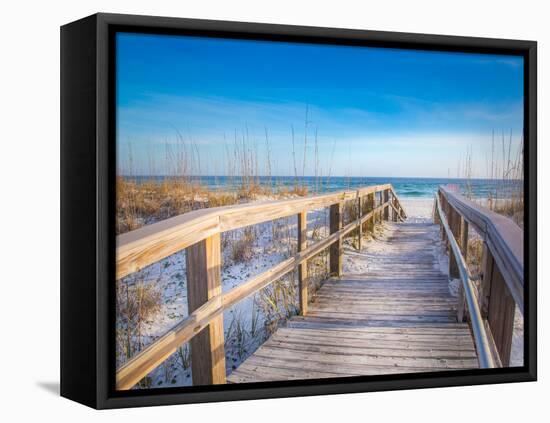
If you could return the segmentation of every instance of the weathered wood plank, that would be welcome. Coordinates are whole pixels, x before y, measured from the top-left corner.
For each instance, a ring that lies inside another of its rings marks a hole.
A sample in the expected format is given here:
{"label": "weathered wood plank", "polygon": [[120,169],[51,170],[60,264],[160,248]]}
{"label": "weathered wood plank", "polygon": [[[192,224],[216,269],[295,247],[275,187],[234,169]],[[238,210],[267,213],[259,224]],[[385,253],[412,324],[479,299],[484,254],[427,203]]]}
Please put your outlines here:
{"label": "weathered wood plank", "polygon": [[501,363],[505,366],[509,366],[513,334],[513,327],[516,303],[510,293],[502,275],[496,267],[493,269],[488,310],[488,320]]}
{"label": "weathered wood plank", "polygon": [[309,316],[314,317],[323,317],[341,321],[346,320],[359,324],[370,324],[375,321],[382,322],[388,322],[392,321],[397,322],[423,322],[428,323],[432,322],[451,323],[456,321],[456,313],[450,313],[446,315],[430,315],[430,316],[414,314],[394,314],[390,313],[384,314],[366,313],[360,316],[355,313],[336,312],[334,311],[324,312],[310,309]]}
{"label": "weathered wood plank", "polygon": [[[401,364],[383,365],[372,363],[367,365],[363,364],[349,363],[333,363],[325,361],[317,361],[297,357],[293,360],[289,360],[284,358],[274,357],[267,359],[260,356],[253,356],[249,359],[251,364],[257,366],[258,370],[265,368],[275,369],[279,369],[315,371],[328,373],[332,373],[336,376],[359,375],[366,376],[370,375],[391,374],[399,374],[421,372],[448,370],[454,370],[453,368],[441,366],[437,367],[430,366],[424,367],[419,365],[413,367]],[[472,368],[468,366],[461,367],[457,365],[454,369]],[[238,375],[238,368],[235,373]]]}
{"label": "weathered wood plank", "polygon": [[439,305],[447,307],[453,306],[455,302],[454,298],[449,298],[445,296],[437,297],[428,297],[418,298],[414,297],[410,298],[395,299],[394,296],[388,295],[381,295],[376,297],[366,296],[359,296],[352,294],[347,295],[343,294],[331,294],[323,292],[315,294],[314,303],[316,304],[331,303],[345,303],[371,305],[383,305],[387,307],[391,307],[395,305],[424,305],[428,306],[433,305]]}
{"label": "weathered wood plank", "polygon": [[173,254],[214,234],[219,232],[219,217],[204,210],[184,214],[173,218],[164,220],[121,235],[117,235],[116,266],[116,279],[119,279]]}
{"label": "weathered wood plank", "polygon": [[[186,261],[188,302],[189,313],[192,313],[213,298],[220,296],[222,292],[221,281],[221,247],[220,234],[216,234],[187,248]],[[219,315],[212,318],[207,326],[191,339],[190,344],[193,385],[225,384],[226,380],[223,321],[223,316]]]}
{"label": "weathered wood plank", "polygon": [[[389,188],[383,191],[383,202],[386,203],[390,201],[390,192]],[[389,207],[388,207],[384,209],[383,219],[386,221],[390,220],[389,219]]]}
{"label": "weathered wood plank", "polygon": [[491,253],[486,243],[484,241],[482,249],[482,275],[481,279],[480,300],[480,309],[483,317],[487,318],[488,314],[490,293],[491,291],[491,282],[493,277],[494,261]]}
{"label": "weathered wood plank", "polygon": [[284,349],[289,351],[312,352],[322,354],[349,356],[383,357],[390,358],[402,357],[420,359],[472,359],[477,361],[477,357],[474,347],[468,349],[466,345],[447,343],[449,344],[436,344],[435,342],[411,345],[407,343],[401,343],[397,341],[390,342],[376,341],[361,342],[353,343],[349,342],[345,345],[341,345],[329,339],[322,343],[319,343],[312,339],[300,339],[296,341],[292,339],[272,339],[266,346],[273,348]]}
{"label": "weathered wood plank", "polygon": [[322,317],[313,317],[309,316],[303,319],[299,316],[294,316],[288,323],[288,327],[293,328],[340,328],[344,327],[349,328],[365,328],[374,327],[397,328],[401,328],[410,327],[414,328],[427,327],[434,327],[434,325],[438,325],[441,327],[446,328],[457,322],[447,322],[443,323],[437,322],[418,322],[374,320],[370,321],[363,321],[359,322],[355,320],[351,320]]}
{"label": "weathered wood plank", "polygon": [[[329,260],[330,264],[330,271],[331,275],[338,276],[342,275],[342,236],[337,241],[331,245],[330,250]],[[339,202],[339,203],[331,205],[330,210],[330,233],[333,234],[337,233],[341,230],[342,226],[342,215],[343,203]]]}
{"label": "weathered wood plank", "polygon": [[320,303],[315,303],[309,308],[313,312],[325,313],[330,312],[335,314],[340,313],[346,313],[350,315],[359,314],[368,316],[373,315],[384,315],[388,314],[397,316],[414,314],[420,316],[449,316],[456,317],[456,308],[448,305],[438,306],[430,306],[425,304],[405,305],[395,305],[391,308],[384,305],[374,306],[368,303],[329,303],[325,302],[324,304]]}
{"label": "weathered wood plank", "polygon": [[357,221],[358,231],[357,229],[358,235],[357,233],[358,239],[358,250],[360,251],[362,248],[363,228],[362,221],[361,219],[364,213],[363,210],[363,199],[360,195],[357,200]]}
{"label": "weathered wood plank", "polygon": [[319,379],[335,377],[350,376],[354,376],[354,374],[347,374],[312,371],[305,370],[301,368],[291,368],[291,369],[280,367],[259,366],[252,362],[243,364],[238,368],[238,372],[233,372],[228,379],[228,382],[233,383],[246,383],[268,381],[287,380],[310,379]]}
{"label": "weathered wood plank", "polygon": [[435,357],[420,357],[392,356],[390,351],[379,355],[362,355],[356,354],[352,355],[336,354],[331,354],[323,352],[292,350],[281,348],[275,348],[264,345],[253,355],[258,358],[264,358],[272,361],[273,359],[286,360],[290,362],[294,362],[298,360],[316,362],[318,371],[334,371],[343,367],[347,367],[359,369],[364,368],[370,365],[377,366],[397,366],[431,368],[477,368],[477,358],[464,358],[460,357],[444,358],[443,356]]}
{"label": "weathered wood plank", "polygon": [[[447,211],[448,225],[452,233],[447,236],[453,236],[455,240],[459,239],[457,236],[457,223],[459,216],[451,206],[447,204]],[[449,257],[449,271],[448,271],[450,279],[456,279],[460,278],[460,274],[457,261],[456,256],[450,252]]]}
{"label": "weathered wood plank", "polygon": [[[299,302],[300,312],[303,316],[307,314],[308,306],[308,281],[307,260],[303,260],[298,267],[298,276]],[[298,226],[297,231],[298,237],[297,244],[298,252],[301,252],[307,249],[307,212],[302,212],[297,215],[298,221]]]}
{"label": "weathered wood plank", "polygon": [[412,341],[421,341],[425,339],[463,339],[467,340],[469,344],[473,346],[471,337],[465,324],[438,325],[434,323],[434,325],[421,326],[417,327],[386,327],[382,326],[364,327],[319,328],[313,328],[309,330],[297,332],[287,327],[281,327],[274,336],[282,335],[303,336],[314,336],[320,339],[327,338],[350,338],[358,340],[364,339],[368,340],[373,339],[396,339]]}
{"label": "weathered wood plank", "polygon": [[[445,294],[445,288],[427,288],[421,287],[408,289],[404,289],[399,287],[389,287],[383,292],[375,288],[365,287],[361,289],[361,295],[370,295],[375,296],[380,295],[384,295],[386,296],[390,294],[395,297],[396,296],[432,296],[435,294]],[[331,288],[334,292],[339,293],[354,293],[358,291],[357,287],[344,287],[333,287]]]}
{"label": "weathered wood plank", "polygon": [[275,342],[281,342],[312,345],[327,346],[331,346],[341,348],[351,348],[360,349],[354,353],[361,354],[361,353],[372,354],[367,351],[373,349],[400,350],[405,350],[409,356],[411,351],[429,350],[428,351],[438,350],[455,351],[459,356],[458,351],[464,351],[468,352],[470,357],[476,357],[475,350],[470,337],[467,336],[467,332],[462,332],[465,336],[457,337],[447,337],[443,338],[436,336],[418,335],[410,336],[386,336],[382,335],[372,336],[368,339],[364,337],[335,337],[331,334],[323,333],[320,335],[302,335],[301,332],[308,331],[305,329],[301,331],[294,330],[285,334],[278,334],[270,339],[265,345],[271,345]]}
{"label": "weathered wood plank", "polygon": [[[465,261],[467,261],[468,251],[468,234],[469,228],[468,221],[461,217],[460,218],[460,243],[461,251]],[[458,321],[466,321],[466,314],[467,312],[464,292],[461,284],[459,287],[458,298],[457,317]]]}

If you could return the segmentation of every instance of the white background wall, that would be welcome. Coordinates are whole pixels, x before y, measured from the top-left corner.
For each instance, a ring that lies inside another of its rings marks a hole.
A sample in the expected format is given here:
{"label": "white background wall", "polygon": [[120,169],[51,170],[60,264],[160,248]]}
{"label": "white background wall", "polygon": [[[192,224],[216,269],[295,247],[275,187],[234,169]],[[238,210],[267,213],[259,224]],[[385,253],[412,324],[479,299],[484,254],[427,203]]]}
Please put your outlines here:
{"label": "white background wall", "polygon": [[[0,419],[7,422],[59,419],[81,423],[101,418],[103,421],[138,421],[193,422],[220,419],[240,422],[349,421],[461,422],[465,421],[541,421],[544,409],[548,419],[548,249],[540,240],[550,238],[549,225],[542,218],[549,215],[549,149],[550,34],[545,1],[202,1],[124,0],[116,1],[5,1],[2,6],[0,79]],[[502,38],[533,39],[539,42],[539,382],[95,412],[54,394],[59,380],[59,26],[98,11]]]}

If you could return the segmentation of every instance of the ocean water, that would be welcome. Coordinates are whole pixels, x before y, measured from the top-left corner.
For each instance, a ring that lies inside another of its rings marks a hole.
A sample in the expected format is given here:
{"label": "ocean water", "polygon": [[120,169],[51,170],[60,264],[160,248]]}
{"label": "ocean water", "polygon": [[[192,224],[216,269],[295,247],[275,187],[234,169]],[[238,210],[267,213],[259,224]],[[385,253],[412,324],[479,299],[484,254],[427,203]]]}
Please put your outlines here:
{"label": "ocean water", "polygon": [[[486,198],[492,193],[498,191],[501,197],[516,190],[521,185],[521,181],[509,181],[481,179],[431,178],[387,177],[338,177],[322,178],[322,184],[319,183],[319,178],[305,176],[307,177],[298,177],[298,184],[307,186],[310,193],[318,192],[323,193],[357,189],[361,187],[388,183],[392,184],[398,196],[406,198],[432,198],[440,185],[452,185],[463,194],[470,190],[474,198]],[[193,180],[211,189],[237,189],[241,183],[240,177],[230,178],[226,176],[193,176]],[[262,176],[259,180],[260,184],[266,186],[271,185],[274,189],[281,188],[291,189],[296,184],[296,179],[292,176],[272,176],[271,178]],[[169,177],[161,176],[136,176],[127,178],[142,182],[154,180],[159,182]]]}

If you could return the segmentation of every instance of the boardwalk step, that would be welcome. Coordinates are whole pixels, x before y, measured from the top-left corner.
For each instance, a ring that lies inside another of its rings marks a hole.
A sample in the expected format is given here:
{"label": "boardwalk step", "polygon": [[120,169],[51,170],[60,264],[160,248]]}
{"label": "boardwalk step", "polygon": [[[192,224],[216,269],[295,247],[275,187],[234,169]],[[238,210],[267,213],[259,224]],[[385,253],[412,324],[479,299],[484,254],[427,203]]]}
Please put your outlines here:
{"label": "boardwalk step", "polygon": [[433,327],[434,324],[438,324],[441,328],[446,328],[454,323],[415,322],[399,321],[388,321],[384,320],[363,322],[359,322],[351,320],[329,318],[309,317],[305,318],[298,316],[293,318],[287,323],[287,327],[292,328],[354,328],[361,327],[365,328],[376,327],[394,328],[423,327]]}

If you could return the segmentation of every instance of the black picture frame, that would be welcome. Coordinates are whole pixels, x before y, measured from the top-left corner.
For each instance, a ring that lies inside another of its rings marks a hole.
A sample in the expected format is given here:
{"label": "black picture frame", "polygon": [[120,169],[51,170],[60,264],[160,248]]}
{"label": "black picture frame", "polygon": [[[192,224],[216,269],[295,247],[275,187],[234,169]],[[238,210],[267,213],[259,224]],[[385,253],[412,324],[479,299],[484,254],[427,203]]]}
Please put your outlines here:
{"label": "black picture frame", "polygon": [[[61,395],[97,409],[329,394],[530,381],[537,380],[536,315],[537,269],[536,263],[537,235],[536,141],[537,137],[537,46],[535,41],[525,41],[281,25],[110,14],[99,13],[61,27]],[[525,336],[524,367],[429,373],[294,381],[115,392],[114,388],[113,320],[115,244],[114,218],[115,196],[115,125],[114,34],[118,31],[163,34],[181,34],[281,41],[447,51],[521,55],[524,59],[525,202],[528,206],[525,218]]]}

